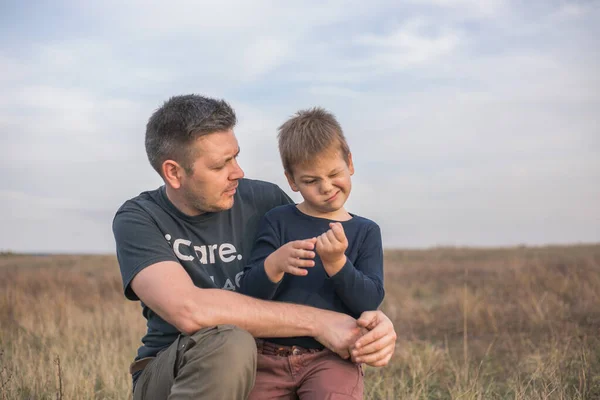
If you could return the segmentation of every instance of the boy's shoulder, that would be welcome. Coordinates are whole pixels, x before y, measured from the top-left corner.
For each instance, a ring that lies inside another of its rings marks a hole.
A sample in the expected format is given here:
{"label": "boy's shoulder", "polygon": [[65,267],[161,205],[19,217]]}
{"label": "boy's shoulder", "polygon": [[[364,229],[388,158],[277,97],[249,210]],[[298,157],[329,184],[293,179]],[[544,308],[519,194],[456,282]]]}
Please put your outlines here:
{"label": "boy's shoulder", "polygon": [[296,215],[296,204],[292,203],[280,205],[271,209],[265,214],[265,218],[276,220],[283,218],[288,218],[293,215]]}
{"label": "boy's shoulder", "polygon": [[378,224],[374,221],[366,217],[351,213],[352,217],[352,221],[357,224],[359,224],[370,229],[374,228],[379,230],[380,228]]}

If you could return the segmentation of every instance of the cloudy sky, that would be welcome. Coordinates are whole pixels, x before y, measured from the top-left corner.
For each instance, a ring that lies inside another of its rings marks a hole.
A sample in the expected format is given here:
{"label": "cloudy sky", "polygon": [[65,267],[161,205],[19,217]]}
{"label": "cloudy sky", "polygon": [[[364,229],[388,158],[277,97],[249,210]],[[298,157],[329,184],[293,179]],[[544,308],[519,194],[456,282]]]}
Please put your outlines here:
{"label": "cloudy sky", "polygon": [[409,1],[174,1],[81,1],[24,2],[8,0],[0,6],[0,250],[47,252],[114,252],[111,219],[122,201],[162,183],[147,161],[143,143],[145,124],[152,111],[174,94],[197,93],[227,99],[237,111],[240,122],[236,130],[242,149],[240,162],[248,177],[276,182],[291,194],[284,180],[276,148],[276,128],[298,109],[321,105],[335,113],[346,132],[357,167],[349,210],[377,221],[382,228],[386,247],[426,247],[440,245],[486,246],[600,241],[600,1],[413,0]]}

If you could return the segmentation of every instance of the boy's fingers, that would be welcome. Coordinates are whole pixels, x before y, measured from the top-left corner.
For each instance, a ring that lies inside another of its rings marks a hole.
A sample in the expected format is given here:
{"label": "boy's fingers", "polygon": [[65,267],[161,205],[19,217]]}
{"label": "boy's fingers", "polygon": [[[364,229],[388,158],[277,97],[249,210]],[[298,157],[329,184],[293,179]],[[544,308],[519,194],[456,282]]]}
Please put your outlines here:
{"label": "boy's fingers", "polygon": [[326,231],[326,233],[321,234],[320,238],[324,247],[330,247],[331,245],[331,241],[330,241]]}
{"label": "boy's fingers", "polygon": [[296,249],[302,249],[311,250],[314,248],[315,244],[313,240],[314,239],[306,239],[304,240],[298,240],[293,242],[293,247]]}
{"label": "boy's fingers", "polygon": [[294,266],[288,266],[288,267],[285,272],[286,272],[293,275],[300,276],[306,276],[308,273],[308,271],[302,268],[292,267]]}
{"label": "boy's fingers", "polygon": [[293,255],[298,258],[305,259],[311,259],[315,257],[315,253],[313,251],[298,249],[296,249]]}
{"label": "boy's fingers", "polygon": [[325,233],[327,238],[331,244],[335,243],[339,241],[336,237],[333,231],[330,229]]}
{"label": "boy's fingers", "polygon": [[334,223],[330,223],[331,230],[338,241],[343,242],[346,238],[344,230],[342,224],[338,222]]}
{"label": "boy's fingers", "polygon": [[303,267],[301,268],[308,267],[313,267],[314,265],[314,261],[309,259],[294,258],[290,260],[289,264],[293,267]]}

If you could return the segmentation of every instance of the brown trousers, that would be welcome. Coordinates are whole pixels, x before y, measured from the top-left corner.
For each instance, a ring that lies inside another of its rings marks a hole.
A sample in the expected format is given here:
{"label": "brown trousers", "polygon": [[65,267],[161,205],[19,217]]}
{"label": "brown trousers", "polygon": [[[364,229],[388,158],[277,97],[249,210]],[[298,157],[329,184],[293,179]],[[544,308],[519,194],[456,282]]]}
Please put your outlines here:
{"label": "brown trousers", "polygon": [[256,361],[257,357],[255,340],[248,332],[232,325],[220,325],[215,327],[205,328],[190,336],[181,336],[169,347],[161,352],[146,366],[136,382],[133,396],[134,400],[149,400],[212,399],[246,400],[254,384],[256,372]]}
{"label": "brown trousers", "polygon": [[255,385],[248,400],[286,400],[290,399],[311,400],[341,400],[345,399],[354,400],[362,400],[364,387],[362,366],[341,358],[336,354],[326,349],[319,352],[310,352],[297,355],[293,354],[285,356],[270,354],[259,347],[257,373]]}

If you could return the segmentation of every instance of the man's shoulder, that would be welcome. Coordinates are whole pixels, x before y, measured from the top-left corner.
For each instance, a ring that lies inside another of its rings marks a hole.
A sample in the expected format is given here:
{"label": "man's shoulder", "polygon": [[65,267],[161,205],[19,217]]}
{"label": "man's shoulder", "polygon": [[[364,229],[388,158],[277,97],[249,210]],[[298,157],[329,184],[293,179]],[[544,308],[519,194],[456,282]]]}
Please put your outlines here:
{"label": "man's shoulder", "polygon": [[115,217],[124,212],[131,211],[135,211],[139,210],[146,209],[150,206],[155,206],[158,204],[157,200],[161,187],[153,190],[143,192],[134,197],[127,200],[123,203],[115,213]]}
{"label": "man's shoulder", "polygon": [[256,191],[275,192],[280,193],[281,189],[279,186],[273,183],[261,180],[253,179],[243,178],[239,180],[239,186],[240,190],[245,191]]}
{"label": "man's shoulder", "polygon": [[240,179],[238,189],[240,195],[244,202],[248,202],[256,204],[264,204],[270,209],[278,205],[291,203],[291,199],[287,195],[279,186],[273,183],[265,181],[243,178],[245,179]]}

